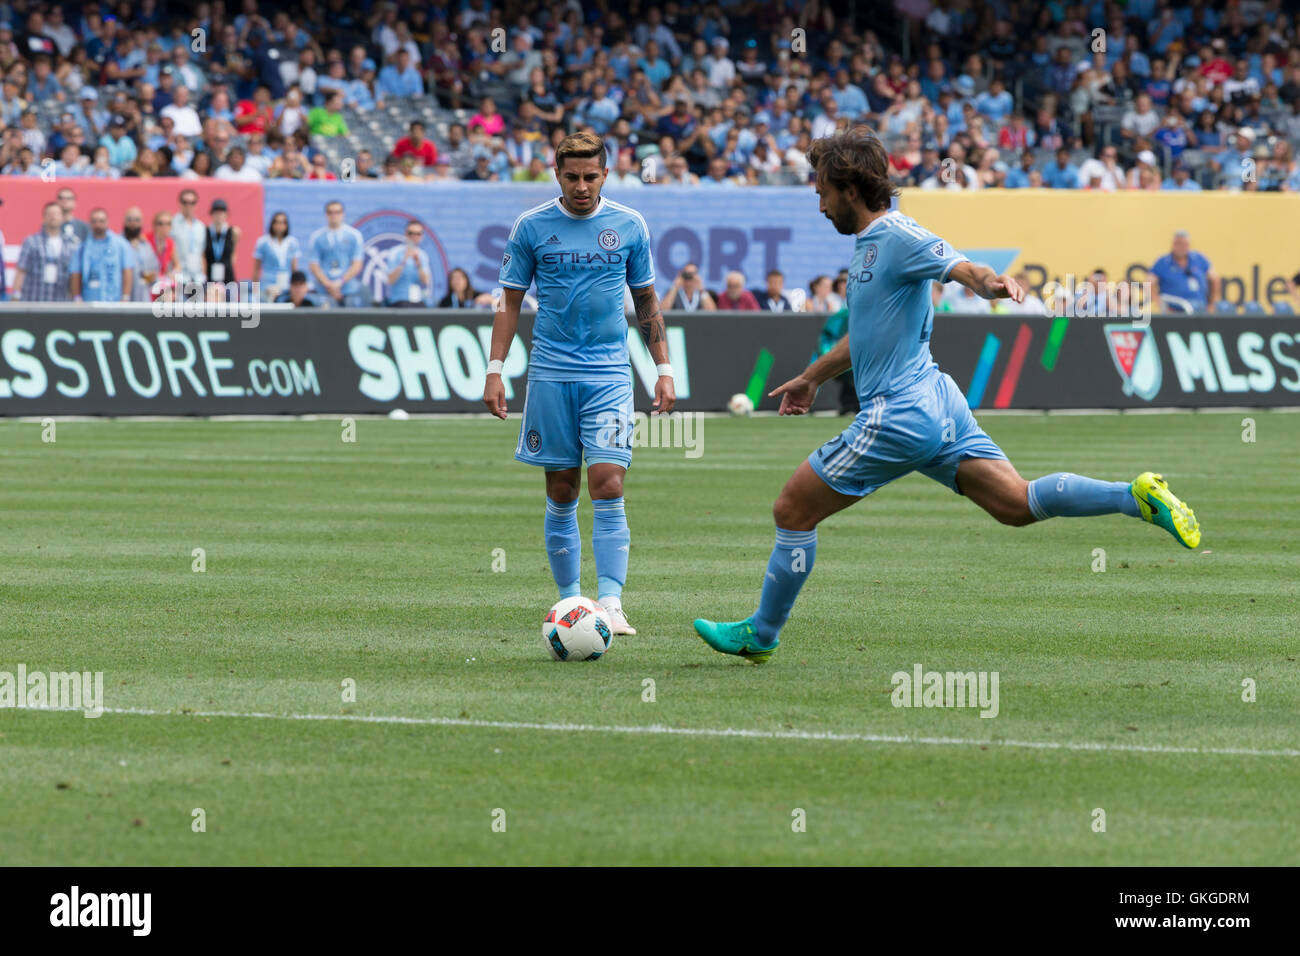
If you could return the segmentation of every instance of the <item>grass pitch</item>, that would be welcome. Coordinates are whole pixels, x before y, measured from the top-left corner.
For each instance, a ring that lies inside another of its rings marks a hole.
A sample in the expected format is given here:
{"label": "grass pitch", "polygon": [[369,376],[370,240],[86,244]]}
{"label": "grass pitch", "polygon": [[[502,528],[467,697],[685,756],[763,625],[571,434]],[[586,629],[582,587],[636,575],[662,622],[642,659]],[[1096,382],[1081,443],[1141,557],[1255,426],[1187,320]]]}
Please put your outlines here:
{"label": "grass pitch", "polygon": [[[1022,529],[1004,528],[952,492],[918,475],[903,479],[822,525],[816,565],[772,662],[761,668],[709,651],[689,627],[695,615],[735,619],[753,610],[772,538],[771,501],[799,460],[845,424],[837,419],[706,419],[702,457],[667,448],[638,450],[626,489],[633,544],[625,607],[640,632],[592,664],[554,664],[541,644],[540,618],[555,597],[541,543],[542,475],[511,460],[519,424],[480,420],[357,421],[355,443],[343,443],[338,421],[60,422],[52,444],[37,423],[1,422],[0,671],[103,671],[106,707],[148,714],[0,711],[0,857],[8,864],[425,864],[446,863],[1291,864],[1300,834],[1300,656],[1295,484],[1300,415],[1255,412],[1256,442],[1243,442],[1242,414],[985,417],[983,423],[1027,478],[1059,469],[1125,481],[1151,467],[1196,508],[1205,532],[1200,550],[1187,552],[1163,531],[1127,518],[1059,519]],[[1000,710],[893,708],[891,674],[923,668],[1000,673]],[[583,500],[584,581],[594,590],[589,501]],[[1245,680],[1255,681],[1256,702],[1242,701]]]}

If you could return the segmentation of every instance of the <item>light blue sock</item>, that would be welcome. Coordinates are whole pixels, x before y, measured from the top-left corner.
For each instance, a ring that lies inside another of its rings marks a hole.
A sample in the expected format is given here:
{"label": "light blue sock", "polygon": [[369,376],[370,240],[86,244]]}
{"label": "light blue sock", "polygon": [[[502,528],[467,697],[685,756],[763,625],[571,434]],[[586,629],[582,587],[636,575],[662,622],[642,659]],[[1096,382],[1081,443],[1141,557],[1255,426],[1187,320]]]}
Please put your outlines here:
{"label": "light blue sock", "polygon": [[630,542],[630,533],[627,523],[623,497],[593,500],[594,517],[592,535],[592,542],[598,579],[598,600],[608,597],[621,598],[621,592],[626,580]]}
{"label": "light blue sock", "polygon": [[1089,516],[1119,513],[1138,518],[1138,506],[1131,493],[1129,483],[1102,481],[1068,473],[1055,473],[1032,480],[1028,486],[1028,502],[1030,510],[1037,519],[1042,520],[1053,517]]}
{"label": "light blue sock", "polygon": [[812,569],[816,554],[817,531],[791,531],[777,527],[775,542],[763,584],[759,607],[752,617],[761,644],[769,645],[775,640],[788,617],[800,590]]}
{"label": "light blue sock", "polygon": [[580,596],[581,543],[576,515],[578,501],[558,503],[547,497],[544,526],[546,548],[551,570],[561,598]]}

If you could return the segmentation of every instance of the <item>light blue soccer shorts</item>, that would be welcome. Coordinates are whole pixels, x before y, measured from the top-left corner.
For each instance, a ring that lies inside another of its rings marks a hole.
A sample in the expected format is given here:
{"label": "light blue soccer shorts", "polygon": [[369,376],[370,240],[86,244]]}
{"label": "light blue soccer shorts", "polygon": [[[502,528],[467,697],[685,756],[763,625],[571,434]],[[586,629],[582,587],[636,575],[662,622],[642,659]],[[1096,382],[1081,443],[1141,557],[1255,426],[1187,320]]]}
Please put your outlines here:
{"label": "light blue soccer shorts", "polygon": [[626,469],[630,466],[634,424],[633,387],[630,378],[620,380],[585,382],[528,381],[520,433],[515,458],[522,462],[554,470],[581,467],[584,457],[588,466],[599,463],[615,463]]}
{"label": "light blue soccer shorts", "polygon": [[960,493],[955,481],[958,464],[967,458],[1006,459],[1006,455],[978,425],[962,392],[948,374],[939,372],[902,391],[877,397],[866,403],[849,427],[811,454],[808,460],[815,473],[832,489],[844,495],[863,496],[912,471],[918,471]]}

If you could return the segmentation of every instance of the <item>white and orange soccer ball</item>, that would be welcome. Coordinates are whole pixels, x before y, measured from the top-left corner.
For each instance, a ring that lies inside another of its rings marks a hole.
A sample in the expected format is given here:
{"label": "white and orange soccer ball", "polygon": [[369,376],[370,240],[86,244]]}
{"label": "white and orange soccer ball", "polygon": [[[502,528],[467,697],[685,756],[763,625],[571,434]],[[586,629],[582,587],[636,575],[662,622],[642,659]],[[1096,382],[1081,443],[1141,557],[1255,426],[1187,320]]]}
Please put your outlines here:
{"label": "white and orange soccer ball", "polygon": [[755,409],[754,404],[747,394],[743,393],[737,393],[731,397],[728,403],[728,410],[733,416],[742,417],[752,415]]}
{"label": "white and orange soccer ball", "polygon": [[542,635],[548,651],[555,660],[564,661],[598,660],[609,648],[613,634],[608,613],[594,601],[581,596],[562,599],[553,606],[545,617],[542,627]]}

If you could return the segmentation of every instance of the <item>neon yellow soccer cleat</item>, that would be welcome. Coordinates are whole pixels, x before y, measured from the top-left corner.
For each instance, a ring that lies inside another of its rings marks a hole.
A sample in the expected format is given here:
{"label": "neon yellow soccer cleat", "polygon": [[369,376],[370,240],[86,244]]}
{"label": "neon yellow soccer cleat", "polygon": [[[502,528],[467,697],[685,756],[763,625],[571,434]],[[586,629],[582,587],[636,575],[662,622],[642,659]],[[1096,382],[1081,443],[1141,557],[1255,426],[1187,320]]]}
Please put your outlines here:
{"label": "neon yellow soccer cleat", "polygon": [[1201,531],[1193,510],[1169,490],[1167,483],[1161,475],[1145,471],[1130,484],[1130,490],[1137,503],[1141,519],[1168,530],[1185,548],[1197,548],[1201,539]]}

